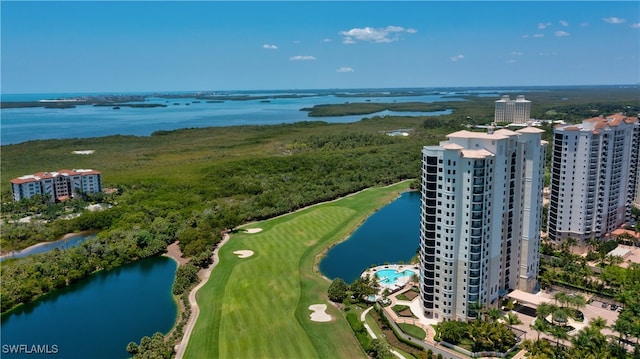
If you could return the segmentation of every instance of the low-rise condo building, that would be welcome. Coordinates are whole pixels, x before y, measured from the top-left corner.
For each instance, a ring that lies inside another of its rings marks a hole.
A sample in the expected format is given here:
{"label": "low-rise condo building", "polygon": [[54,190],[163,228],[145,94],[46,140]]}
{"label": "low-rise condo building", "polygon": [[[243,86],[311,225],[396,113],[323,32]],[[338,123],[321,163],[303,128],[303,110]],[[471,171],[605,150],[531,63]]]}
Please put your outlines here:
{"label": "low-rise condo building", "polygon": [[76,196],[80,192],[88,194],[94,194],[102,191],[102,183],[101,172],[89,169],[78,169],[68,170],[64,169],[56,172],[41,172],[29,175],[22,176],[11,180],[13,195],[15,202],[25,198],[30,198],[35,195],[44,195],[48,197],[51,202],[59,201]]}

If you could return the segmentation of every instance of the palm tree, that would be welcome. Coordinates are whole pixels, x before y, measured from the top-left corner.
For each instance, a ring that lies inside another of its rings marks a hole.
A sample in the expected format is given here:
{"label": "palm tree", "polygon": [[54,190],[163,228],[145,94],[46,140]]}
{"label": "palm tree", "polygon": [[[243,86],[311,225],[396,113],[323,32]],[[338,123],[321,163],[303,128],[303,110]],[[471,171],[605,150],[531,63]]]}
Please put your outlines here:
{"label": "palm tree", "polygon": [[568,303],[570,299],[568,294],[564,292],[558,292],[554,294],[553,297],[557,304],[559,303],[561,307],[563,307],[565,306],[563,305]]}
{"label": "palm tree", "polygon": [[601,317],[597,317],[590,320],[589,325],[590,326],[597,329],[597,330],[601,330],[607,327],[607,323],[605,319]]}
{"label": "palm tree", "polygon": [[576,311],[579,311],[585,307],[587,302],[585,298],[580,294],[574,294],[576,295],[569,296],[569,300],[568,305],[571,307],[575,308]]}
{"label": "palm tree", "polygon": [[542,302],[544,303],[540,303],[536,309],[536,313],[538,318],[540,318],[544,319],[555,310],[555,306],[547,302]]}
{"label": "palm tree", "polygon": [[552,320],[555,325],[556,323],[557,322],[562,323],[562,326],[566,325],[567,319],[567,313],[565,309],[561,308],[555,308],[557,309],[553,311],[552,316]]}
{"label": "palm tree", "polygon": [[522,322],[518,316],[514,313],[507,313],[505,320],[509,326],[517,325],[518,324],[522,324]]}
{"label": "palm tree", "polygon": [[502,313],[500,309],[496,308],[491,308],[487,310],[487,316],[492,320],[490,321],[495,321],[500,317]]}
{"label": "palm tree", "polygon": [[479,318],[480,312],[483,310],[484,306],[480,301],[476,301],[469,304],[469,314],[473,315],[474,313],[476,319]]}
{"label": "palm tree", "polygon": [[530,328],[536,331],[538,335],[537,340],[540,340],[540,336],[541,332],[545,332],[548,330],[548,326],[547,322],[543,319],[537,318],[534,322],[534,323],[530,325]]}
{"label": "palm tree", "polygon": [[556,346],[558,349],[559,345],[559,340],[564,340],[568,338],[568,334],[564,327],[553,325],[550,329],[550,333],[556,340]]}

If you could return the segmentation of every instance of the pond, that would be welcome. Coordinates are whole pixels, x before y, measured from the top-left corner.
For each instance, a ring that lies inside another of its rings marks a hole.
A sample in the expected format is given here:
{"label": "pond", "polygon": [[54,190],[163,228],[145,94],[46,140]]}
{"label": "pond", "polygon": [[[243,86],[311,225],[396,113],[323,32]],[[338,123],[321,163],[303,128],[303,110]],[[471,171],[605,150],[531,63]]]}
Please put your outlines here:
{"label": "pond", "polygon": [[397,199],[370,216],[348,239],[331,248],[320,263],[320,271],[329,279],[342,278],[345,282],[350,283],[357,279],[364,270],[374,264],[381,265],[385,263],[397,263],[401,261],[408,263],[417,253],[419,245],[420,197],[420,192],[405,192]]}
{"label": "pond", "polygon": [[[173,326],[177,313],[177,308],[172,296],[171,289],[177,265],[175,261],[166,257],[151,257],[108,271],[99,272],[66,288],[54,292],[2,316],[1,328],[2,358],[49,358],[53,357],[68,358],[127,358],[126,345],[132,341],[138,342],[143,336],[150,336],[157,332],[167,333]],[[34,354],[32,349],[43,350],[44,354]]]}
{"label": "pond", "polygon": [[67,236],[62,239],[54,241],[40,243],[19,251],[13,251],[0,257],[0,262],[12,258],[22,258],[34,254],[44,253],[57,248],[61,250],[77,246],[86,240],[93,238],[97,235],[97,231],[90,231]]}

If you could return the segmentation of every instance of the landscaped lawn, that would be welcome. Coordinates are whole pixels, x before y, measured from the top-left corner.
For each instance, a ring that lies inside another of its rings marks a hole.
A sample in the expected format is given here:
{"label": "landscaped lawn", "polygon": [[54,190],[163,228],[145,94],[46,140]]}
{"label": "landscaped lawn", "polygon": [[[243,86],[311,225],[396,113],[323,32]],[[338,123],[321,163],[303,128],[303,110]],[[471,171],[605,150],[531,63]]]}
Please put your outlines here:
{"label": "landscaped lawn", "polygon": [[[322,204],[270,220],[252,224],[247,227],[264,229],[257,234],[242,233],[234,234],[229,242],[220,249],[221,261],[213,271],[208,282],[198,293],[197,298],[200,308],[200,313],[185,354],[186,358],[364,358],[366,354],[361,350],[343,314],[329,303],[326,292],[330,282],[314,270],[316,256],[329,246],[343,239],[374,211],[397,197],[400,192],[408,188],[409,181],[388,187],[369,189],[337,201]],[[314,304],[327,304],[327,311],[334,319],[330,322],[311,322],[308,306]],[[251,257],[241,260],[231,252],[237,250],[252,250],[255,254]]]}
{"label": "landscaped lawn", "polygon": [[414,337],[422,340],[426,337],[426,333],[425,330],[417,326],[411,324],[405,323],[398,323],[398,325],[402,331]]}

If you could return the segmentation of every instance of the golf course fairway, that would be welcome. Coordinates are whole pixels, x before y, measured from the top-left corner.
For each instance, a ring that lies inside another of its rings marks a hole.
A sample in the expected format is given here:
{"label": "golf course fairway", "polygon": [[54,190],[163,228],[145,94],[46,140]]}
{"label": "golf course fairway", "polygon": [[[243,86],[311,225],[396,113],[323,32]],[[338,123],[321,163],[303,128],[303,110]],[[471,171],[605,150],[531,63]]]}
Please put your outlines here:
{"label": "golf course fairway", "polygon": [[[200,312],[185,353],[185,358],[367,358],[352,332],[343,313],[328,301],[327,292],[330,282],[315,270],[318,255],[332,245],[344,239],[371,214],[400,195],[409,188],[410,180],[386,187],[368,189],[338,200],[309,207],[293,213],[257,223],[252,223],[241,229],[219,250],[220,262],[213,270],[207,283],[196,293]],[[312,322],[310,306],[326,304],[331,320],[327,322]],[[233,251],[253,251],[251,256],[242,258]]]}

